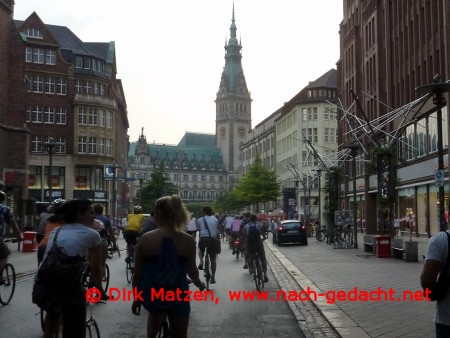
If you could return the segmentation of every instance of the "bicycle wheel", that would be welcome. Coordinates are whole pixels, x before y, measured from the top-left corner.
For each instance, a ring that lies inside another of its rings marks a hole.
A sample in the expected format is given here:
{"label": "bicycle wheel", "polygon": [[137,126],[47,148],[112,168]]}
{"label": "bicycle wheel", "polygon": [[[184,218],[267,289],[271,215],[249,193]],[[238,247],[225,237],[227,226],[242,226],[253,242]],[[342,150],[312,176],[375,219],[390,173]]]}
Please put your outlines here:
{"label": "bicycle wheel", "polygon": [[41,309],[40,314],[40,316],[41,328],[44,333],[44,323],[46,312],[45,310]]}
{"label": "bicycle wheel", "polygon": [[353,233],[351,232],[346,232],[344,238],[345,236],[345,242],[347,246],[348,247],[352,247],[353,245]]}
{"label": "bicycle wheel", "polygon": [[168,322],[167,317],[161,325],[161,327],[157,335],[158,338],[166,338],[170,337],[169,323]]}
{"label": "bicycle wheel", "polygon": [[254,258],[252,261],[252,266],[253,278],[255,282],[255,286],[258,291],[260,291],[260,287],[258,275],[256,263],[256,261]]}
{"label": "bicycle wheel", "polygon": [[86,337],[91,338],[100,338],[100,331],[98,325],[98,324],[95,319],[91,317],[86,322]]}
{"label": "bicycle wheel", "polygon": [[126,274],[127,282],[130,283],[131,283],[133,276],[134,270],[131,265],[131,262],[127,262],[126,269]]}
{"label": "bicycle wheel", "polygon": [[324,230],[321,230],[316,232],[316,236],[315,236],[318,241],[323,241],[326,237],[326,235]]}
{"label": "bicycle wheel", "polygon": [[119,245],[117,239],[116,242],[116,249],[119,259],[121,256]]}
{"label": "bicycle wheel", "polygon": [[261,261],[259,257],[258,258],[256,261],[257,275],[259,288],[258,291],[260,291],[260,289],[264,287],[263,278],[263,274]]}
{"label": "bicycle wheel", "polygon": [[104,291],[107,292],[109,284],[110,276],[110,272],[109,267],[107,263],[105,263],[105,272],[103,277],[102,284]]}
{"label": "bicycle wheel", "polygon": [[6,264],[2,271],[1,270],[1,275],[4,281],[4,285],[0,286],[0,304],[5,305],[9,304],[13,296],[15,289],[16,280],[16,276],[14,266],[10,263],[6,263]]}
{"label": "bicycle wheel", "polygon": [[204,271],[204,275],[206,283],[206,288],[209,289],[210,280],[211,276],[210,269],[210,263],[209,256],[207,252],[205,252],[205,260]]}

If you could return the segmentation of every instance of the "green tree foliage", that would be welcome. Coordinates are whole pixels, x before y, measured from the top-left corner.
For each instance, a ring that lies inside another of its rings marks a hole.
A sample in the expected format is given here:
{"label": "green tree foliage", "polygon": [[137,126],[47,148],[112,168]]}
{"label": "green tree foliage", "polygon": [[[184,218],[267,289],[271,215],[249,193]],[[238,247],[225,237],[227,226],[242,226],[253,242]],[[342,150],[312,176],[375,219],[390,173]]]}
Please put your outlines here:
{"label": "green tree foliage", "polygon": [[342,173],[340,168],[336,167],[331,167],[326,175],[325,190],[325,203],[324,208],[327,218],[327,222],[330,224],[334,224],[334,219],[335,211],[339,211],[339,187],[341,179]]}
{"label": "green tree foliage", "polygon": [[242,202],[237,199],[233,191],[229,192],[227,192],[224,194],[218,197],[214,202],[213,207],[212,205],[214,211],[224,214],[235,214],[246,205],[246,204]]}
{"label": "green tree foliage", "polygon": [[170,178],[166,176],[163,164],[160,164],[152,173],[149,180],[145,181],[142,188],[142,191],[138,191],[137,196],[139,202],[141,199],[141,193],[142,195],[142,205],[144,213],[148,213],[154,210],[154,205],[156,200],[161,197],[178,193],[178,187],[171,182]]}
{"label": "green tree foliage", "polygon": [[277,200],[280,192],[280,185],[277,181],[276,175],[274,171],[269,170],[265,167],[259,154],[258,153],[247,174],[241,178],[232,192],[238,201],[246,205],[256,204],[256,210],[259,210],[259,204],[270,201]]}

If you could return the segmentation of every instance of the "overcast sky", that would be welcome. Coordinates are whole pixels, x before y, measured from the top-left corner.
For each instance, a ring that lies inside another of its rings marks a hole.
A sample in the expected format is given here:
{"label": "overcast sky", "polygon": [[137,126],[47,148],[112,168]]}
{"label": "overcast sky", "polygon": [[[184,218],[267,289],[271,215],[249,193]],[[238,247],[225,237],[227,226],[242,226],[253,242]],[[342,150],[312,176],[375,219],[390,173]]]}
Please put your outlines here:
{"label": "overcast sky", "polygon": [[[50,0],[16,0],[14,19],[24,20],[35,10],[44,23],[67,27],[84,42],[116,42],[117,77],[122,80],[127,102],[130,140],[136,141],[143,127],[148,143],[177,144],[186,131],[215,134],[215,100],[224,63],[225,41],[229,38],[233,0],[137,0],[126,2],[111,0],[82,0],[72,1]],[[252,127],[274,112],[312,81],[336,66],[339,56],[339,24],[342,19],[342,0],[234,0],[237,37],[241,39],[243,69],[252,99]]]}

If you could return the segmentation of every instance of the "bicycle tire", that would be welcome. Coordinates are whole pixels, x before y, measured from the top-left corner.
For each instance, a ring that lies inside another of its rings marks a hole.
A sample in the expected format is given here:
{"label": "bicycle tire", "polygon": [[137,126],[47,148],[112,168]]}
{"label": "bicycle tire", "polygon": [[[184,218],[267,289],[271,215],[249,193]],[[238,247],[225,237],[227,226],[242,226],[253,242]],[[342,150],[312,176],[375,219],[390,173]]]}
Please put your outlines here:
{"label": "bicycle tire", "polygon": [[109,286],[110,276],[110,271],[109,267],[107,263],[105,263],[105,276],[103,277],[102,284],[104,291],[107,292]]}
{"label": "bicycle tire", "polygon": [[353,245],[353,233],[351,232],[346,232],[345,235],[345,241],[348,247],[352,247]]}
{"label": "bicycle tire", "polygon": [[40,319],[42,332],[44,332],[44,324],[46,312],[44,309],[41,309],[40,314]]}
{"label": "bicycle tire", "polygon": [[316,236],[315,236],[317,240],[321,242],[322,240],[323,242],[326,237],[326,234],[324,230],[321,230],[316,232]]}
{"label": "bicycle tire", "polygon": [[127,262],[126,269],[126,274],[127,282],[130,283],[131,283],[133,277],[134,271],[132,267],[131,268],[131,263],[129,262]]}
{"label": "bicycle tire", "polygon": [[205,258],[204,271],[204,275],[206,283],[206,288],[209,289],[210,281],[211,277],[210,266],[210,260],[209,255],[206,249],[205,254]]}
{"label": "bicycle tire", "polygon": [[16,275],[14,267],[11,263],[6,263],[6,264],[1,272],[1,275],[5,283],[4,285],[0,286],[0,303],[5,306],[9,304],[14,294],[16,283]]}
{"label": "bicycle tire", "polygon": [[261,261],[259,257],[258,257],[256,261],[257,273],[257,275],[259,287],[258,291],[260,291],[260,289],[264,287],[263,278],[263,274]]}
{"label": "bicycle tire", "polygon": [[[98,324],[95,319],[91,317],[86,322],[87,338],[100,338],[100,331],[98,325]],[[92,329],[93,327],[94,329],[94,330]]]}
{"label": "bicycle tire", "polygon": [[158,333],[157,332],[157,337],[160,338],[166,338],[170,337],[170,330],[169,323],[167,319],[167,317],[161,325],[161,327]]}

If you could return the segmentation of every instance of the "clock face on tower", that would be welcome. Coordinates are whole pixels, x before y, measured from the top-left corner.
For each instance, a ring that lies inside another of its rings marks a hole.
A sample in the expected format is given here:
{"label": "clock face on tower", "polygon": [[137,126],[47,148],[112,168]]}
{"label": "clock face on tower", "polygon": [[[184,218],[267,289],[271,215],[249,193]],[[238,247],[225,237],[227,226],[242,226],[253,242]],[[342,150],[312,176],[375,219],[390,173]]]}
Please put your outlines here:
{"label": "clock face on tower", "polygon": [[244,127],[240,127],[239,126],[238,131],[240,137],[244,137],[245,135],[245,129]]}
{"label": "clock face on tower", "polygon": [[221,127],[220,130],[220,135],[222,138],[225,137],[226,133],[226,129],[225,127]]}

